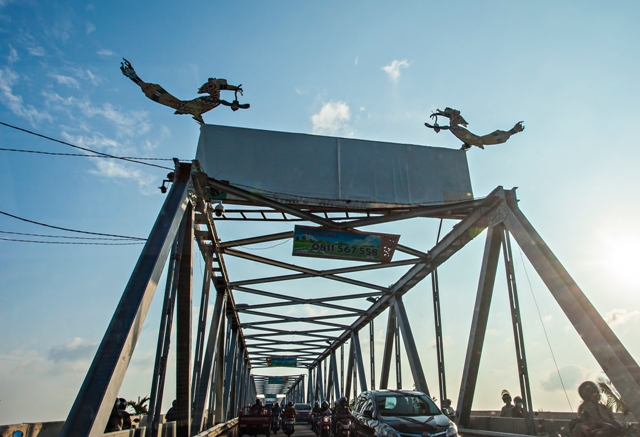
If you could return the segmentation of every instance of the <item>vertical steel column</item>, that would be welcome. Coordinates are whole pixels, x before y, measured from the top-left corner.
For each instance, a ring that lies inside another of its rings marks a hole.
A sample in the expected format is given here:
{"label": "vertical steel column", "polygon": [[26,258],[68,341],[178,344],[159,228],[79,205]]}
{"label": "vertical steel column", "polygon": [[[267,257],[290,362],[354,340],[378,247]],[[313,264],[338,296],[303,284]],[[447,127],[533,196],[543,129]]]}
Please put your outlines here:
{"label": "vertical steel column", "polygon": [[178,234],[175,240],[167,274],[164,300],[159,331],[149,405],[149,413],[147,419],[148,427],[151,437],[155,437],[158,432],[166,375],[171,336],[171,331],[177,291],[177,278],[179,274],[177,268],[181,254],[185,228],[185,221],[182,219]]}
{"label": "vertical steel column", "polygon": [[340,347],[340,392],[345,394],[343,395],[348,397],[348,393],[345,389],[344,368],[344,345],[343,343]]}
{"label": "vertical steel column", "polygon": [[[224,331],[223,326],[225,322],[225,318],[224,315],[221,319],[221,326],[219,330],[219,337],[217,345],[215,372],[215,376],[212,382],[210,395],[208,423],[207,424],[209,428],[216,424],[224,421],[224,402],[223,398],[224,394],[224,376],[225,354],[225,335],[221,334]],[[214,408],[214,399],[215,401],[215,411]]]}
{"label": "vertical steel column", "polygon": [[[399,324],[397,318],[395,318],[395,330],[394,334],[395,340],[395,357],[396,379],[396,387],[398,390],[402,389],[402,379],[401,362],[400,335],[400,331]],[[395,313],[395,309],[392,307],[389,309]]]}
{"label": "vertical steel column", "polygon": [[536,428],[534,419],[530,385],[526,357],[522,323],[520,313],[516,281],[513,261],[510,240],[508,232],[504,226],[500,223],[497,227],[501,233],[502,239],[503,255],[507,280],[511,314],[514,333],[515,346],[521,392],[524,403],[524,415],[527,434],[532,435],[536,435]]}
{"label": "vertical steel column", "polygon": [[317,398],[320,403],[321,403],[326,400],[325,399],[323,387],[324,378],[323,375],[322,362],[319,362],[317,368],[316,376],[317,380]]}
{"label": "vertical steel column", "polygon": [[138,260],[82,385],[60,433],[60,437],[95,437],[102,436],[145,320],[147,312],[185,210],[187,201],[187,186],[190,176],[191,164],[178,163],[173,184]]}
{"label": "vertical steel column", "polygon": [[[350,343],[349,353],[347,357],[347,366],[346,377],[345,396],[350,396],[353,379],[355,374],[354,371],[355,354],[354,351],[353,340]],[[354,392],[356,391],[354,388]],[[353,399],[355,400],[355,396]]]}
{"label": "vertical steel column", "polygon": [[236,345],[238,332],[236,327],[231,327],[229,344],[227,351],[225,366],[225,382],[223,398],[224,412],[224,421],[228,420],[230,419],[229,414],[231,406],[229,401],[230,399],[232,379],[235,366],[236,354]]}
{"label": "vertical steel column", "polygon": [[394,308],[390,307],[388,311],[388,319],[383,356],[379,389],[387,389],[390,371],[391,359],[392,359],[393,347],[396,330],[396,320]]}
{"label": "vertical steel column", "polygon": [[238,340],[237,345],[237,350],[236,355],[235,368],[233,372],[230,398],[231,414],[230,418],[236,417],[238,398],[239,384],[243,363],[244,365],[244,353],[242,345]]}
{"label": "vertical steel column", "polygon": [[[223,285],[216,287],[216,299],[212,316],[206,347],[206,351],[200,372],[201,374],[197,385],[193,389],[195,393],[194,397],[193,412],[193,418],[191,426],[191,434],[194,435],[200,433],[203,427],[203,422],[206,400],[209,390],[213,367],[217,357],[217,348],[219,341],[219,337],[223,337],[221,329],[226,309],[226,290]],[[210,408],[209,415],[215,414]],[[214,383],[219,382],[214,379]]]}
{"label": "vertical steel column", "polygon": [[370,322],[370,328],[369,332],[370,336],[370,370],[371,386],[371,390],[375,390],[375,347],[374,343],[375,339],[374,324],[373,318]]}
{"label": "vertical steel column", "polygon": [[402,298],[396,298],[395,307],[397,320],[402,332],[402,336],[409,363],[416,389],[430,396],[425,375],[423,370],[418,352],[407,315]]}
{"label": "vertical steel column", "polygon": [[492,227],[488,227],[476,299],[474,309],[460,390],[456,412],[456,423],[461,427],[467,427],[469,423],[471,408],[476,387],[478,372],[487,325],[501,245],[501,238],[500,233]]}
{"label": "vertical steel column", "polygon": [[439,389],[441,407],[445,399],[447,399],[445,371],[444,354],[444,348],[442,328],[442,322],[440,306],[439,289],[439,285],[437,269],[434,269],[431,274],[432,284],[432,289],[434,312],[434,316],[436,340],[437,360],[438,371]]}
{"label": "vertical steel column", "polygon": [[354,348],[357,368],[358,372],[358,377],[360,384],[360,391],[363,392],[367,391],[366,377],[365,372],[363,358],[360,345],[358,332],[353,332],[351,337],[354,344]]}
{"label": "vertical steel column", "polygon": [[340,399],[342,395],[338,377],[338,372],[336,356],[336,351],[332,349],[331,354],[331,366],[332,370],[334,387],[335,397],[336,401]]}
{"label": "vertical steel column", "polygon": [[313,377],[312,373],[313,369],[309,367],[308,372],[307,395],[307,403],[311,405],[313,405],[314,401],[312,388],[313,384]]}
{"label": "vertical steel column", "polygon": [[353,380],[353,399],[356,399],[358,395],[357,386],[358,379],[357,376],[357,371],[358,365],[356,356],[355,351],[355,346],[354,348],[354,352],[352,360],[353,362],[353,370],[352,374]]}
{"label": "vertical steel column", "polygon": [[334,379],[334,375],[333,362],[330,358],[329,361],[329,368],[327,371],[327,385],[326,390],[327,396],[327,400],[330,404],[333,399]]}
{"label": "vertical steel column", "polygon": [[197,389],[201,376],[206,330],[207,314],[210,292],[212,260],[212,252],[208,251],[205,255],[205,269],[203,277],[202,289],[201,296],[198,319],[198,325],[195,342],[195,348],[191,387],[192,387],[192,402],[195,406],[196,401]]}
{"label": "vertical steel column", "polygon": [[176,340],[177,344],[176,353],[176,398],[177,402],[176,437],[188,437],[190,433],[191,415],[191,368],[192,302],[192,286],[194,229],[193,224],[194,212],[190,202],[185,213],[185,232],[182,247],[182,253],[179,265],[179,272],[176,311],[176,321],[177,327]]}

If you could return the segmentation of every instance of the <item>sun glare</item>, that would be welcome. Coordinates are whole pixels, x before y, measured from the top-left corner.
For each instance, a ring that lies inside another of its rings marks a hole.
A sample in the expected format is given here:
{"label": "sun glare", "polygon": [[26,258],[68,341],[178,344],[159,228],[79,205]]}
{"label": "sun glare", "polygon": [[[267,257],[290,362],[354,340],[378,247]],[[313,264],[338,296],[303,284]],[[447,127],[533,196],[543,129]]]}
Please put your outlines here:
{"label": "sun glare", "polygon": [[605,241],[605,260],[608,270],[618,279],[623,282],[630,284],[640,284],[640,275],[638,271],[640,264],[640,238],[634,237],[627,237],[623,238],[607,238]]}

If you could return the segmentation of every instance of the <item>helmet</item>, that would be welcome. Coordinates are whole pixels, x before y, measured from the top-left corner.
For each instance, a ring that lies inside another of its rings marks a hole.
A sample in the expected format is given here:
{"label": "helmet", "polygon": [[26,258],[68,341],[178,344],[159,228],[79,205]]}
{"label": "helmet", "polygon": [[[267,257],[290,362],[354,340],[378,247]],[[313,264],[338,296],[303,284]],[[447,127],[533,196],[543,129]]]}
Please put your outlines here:
{"label": "helmet", "polygon": [[262,402],[260,398],[257,398],[255,404],[258,405],[262,405]]}
{"label": "helmet", "polygon": [[578,392],[581,398],[586,401],[590,399],[594,393],[600,393],[600,390],[597,384],[591,381],[585,381],[578,387]]}
{"label": "helmet", "polygon": [[289,407],[293,407],[294,403],[293,405],[293,402],[290,402],[286,405]]}
{"label": "helmet", "polygon": [[279,405],[276,401],[276,403],[274,403],[273,407],[276,408],[274,407],[279,407]]}
{"label": "helmet", "polygon": [[325,401],[323,401],[321,408],[324,409],[325,409],[329,408],[329,404]]}
{"label": "helmet", "polygon": [[343,396],[339,399],[339,403],[340,405],[344,405],[348,403],[347,398]]}
{"label": "helmet", "polygon": [[316,406],[319,407],[320,405],[318,401],[316,401],[314,405],[315,408]]}

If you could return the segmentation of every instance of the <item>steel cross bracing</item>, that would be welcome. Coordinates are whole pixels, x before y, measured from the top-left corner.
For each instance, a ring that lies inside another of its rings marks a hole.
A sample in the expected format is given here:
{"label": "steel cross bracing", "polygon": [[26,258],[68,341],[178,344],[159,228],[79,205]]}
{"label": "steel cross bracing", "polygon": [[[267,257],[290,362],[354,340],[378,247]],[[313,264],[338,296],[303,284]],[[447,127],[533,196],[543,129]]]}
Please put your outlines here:
{"label": "steel cross bracing", "polygon": [[[400,355],[404,349],[416,389],[429,393],[418,346],[402,297],[428,275],[433,274],[435,316],[440,340],[442,336],[438,300],[441,293],[435,273],[437,268],[487,228],[487,238],[455,419],[462,427],[468,424],[475,388],[500,249],[504,252],[519,374],[524,398],[528,432],[534,435],[533,412],[509,236],[513,237],[551,292],[599,364],[618,389],[635,417],[640,418],[640,368],[519,209],[514,192],[497,188],[485,198],[439,206],[367,211],[333,210],[281,203],[192,171],[191,164],[177,162],[173,184],[63,428],[61,436],[101,436],[119,390],[157,284],[172,247],[153,379],[149,436],[157,435],[174,311],[178,357],[176,391],[179,402],[176,436],[193,436],[213,425],[235,417],[239,408],[255,400],[256,395],[276,395],[288,402],[335,400],[342,396],[352,397],[376,384],[373,347],[373,320],[387,310],[387,327],[378,387],[388,388],[394,354],[397,384],[401,388]],[[254,254],[250,245],[291,239],[291,229],[246,236],[236,234],[221,240],[219,227],[250,221],[256,211],[263,224],[295,221],[344,230],[420,217],[446,217],[460,220],[457,224],[426,253],[402,244],[396,250],[404,254],[388,264],[362,264],[326,269],[310,268],[285,259]],[[193,243],[194,239],[206,265],[195,337],[191,339]],[[280,356],[297,359],[297,366],[308,368],[304,374],[289,375],[283,384],[254,372],[268,365],[268,359]],[[212,205],[211,190],[232,196],[242,207],[217,217]],[[399,278],[390,286],[355,278],[356,274],[386,269]],[[370,363],[365,364],[359,333],[369,326]],[[438,349],[439,391],[444,394],[444,346]],[[308,281],[322,281],[324,289],[314,282],[315,295],[309,293],[304,284]]]}

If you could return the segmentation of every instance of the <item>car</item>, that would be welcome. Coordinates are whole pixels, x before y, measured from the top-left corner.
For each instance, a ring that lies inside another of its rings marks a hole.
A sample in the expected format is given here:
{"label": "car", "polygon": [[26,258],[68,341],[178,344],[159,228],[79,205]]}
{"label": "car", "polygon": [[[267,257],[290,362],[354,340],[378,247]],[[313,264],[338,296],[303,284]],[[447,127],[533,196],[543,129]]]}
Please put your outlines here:
{"label": "car", "polygon": [[373,390],[361,393],[355,403],[353,414],[355,421],[355,437],[457,437],[457,426],[438,408],[430,397],[422,392],[407,390]]}
{"label": "car", "polygon": [[296,421],[305,421],[310,423],[311,419],[311,415],[310,414],[312,409],[310,405],[305,403],[297,403],[293,405],[296,410]]}

